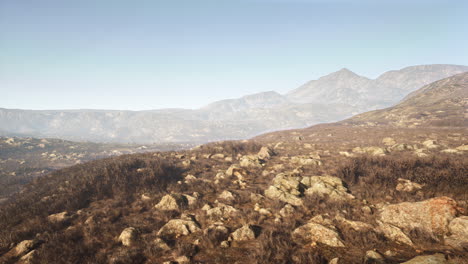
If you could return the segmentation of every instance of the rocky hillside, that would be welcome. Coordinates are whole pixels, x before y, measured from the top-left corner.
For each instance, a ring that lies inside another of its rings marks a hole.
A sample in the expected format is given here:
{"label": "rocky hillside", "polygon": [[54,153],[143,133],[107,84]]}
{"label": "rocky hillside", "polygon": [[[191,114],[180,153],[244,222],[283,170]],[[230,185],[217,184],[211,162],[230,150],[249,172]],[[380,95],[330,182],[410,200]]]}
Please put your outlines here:
{"label": "rocky hillside", "polygon": [[26,184],[36,177],[50,173],[51,171],[97,159],[126,154],[131,154],[145,152],[163,151],[180,149],[192,147],[194,145],[182,144],[176,144],[128,145],[74,142],[57,139],[44,139],[30,138],[8,137],[0,137],[0,203],[5,200],[7,196],[19,190],[25,184]]}
{"label": "rocky hillside", "polygon": [[284,96],[275,92],[268,92],[251,95],[236,99],[219,101],[202,108],[194,110],[180,109],[168,109],[149,111],[71,110],[36,111],[5,109],[0,109],[0,135],[16,135],[59,138],[82,141],[145,143],[152,142],[205,142],[219,140],[248,138],[262,133],[284,129],[307,127],[314,124],[341,120],[355,114],[392,105],[400,100],[409,93],[427,84],[468,70],[468,66],[444,65],[424,65],[405,68],[401,70],[388,72],[373,80],[359,76],[345,69],[310,82]]}
{"label": "rocky hillside", "polygon": [[347,123],[371,125],[382,124],[387,124],[397,126],[453,126],[468,127],[468,73],[462,73],[430,84],[410,94],[398,104],[390,108],[370,112],[359,115],[345,121]]}
{"label": "rocky hillside", "polygon": [[466,263],[468,250],[467,215],[468,209],[467,146],[460,143],[468,141],[464,129],[418,128],[373,128],[336,125],[325,125],[306,129],[266,135],[251,141],[212,143],[187,151],[126,155],[73,166],[36,179],[10,201],[0,205],[0,262],[5,263],[284,263],[430,263]]}
{"label": "rocky hillside", "polygon": [[[459,120],[455,126],[436,126],[425,121],[418,126],[365,125],[346,122],[318,125],[309,128],[269,133],[250,140],[210,143],[187,150],[126,155],[79,164],[37,178],[0,206],[0,263],[318,263],[322,264],[375,263],[435,263],[462,264],[468,261],[468,177],[468,139],[464,123]],[[439,105],[438,111],[449,111],[454,105],[440,102],[459,102],[458,98],[465,95],[463,84],[466,80],[466,73],[433,83],[410,96],[399,105],[424,109],[428,104]]]}

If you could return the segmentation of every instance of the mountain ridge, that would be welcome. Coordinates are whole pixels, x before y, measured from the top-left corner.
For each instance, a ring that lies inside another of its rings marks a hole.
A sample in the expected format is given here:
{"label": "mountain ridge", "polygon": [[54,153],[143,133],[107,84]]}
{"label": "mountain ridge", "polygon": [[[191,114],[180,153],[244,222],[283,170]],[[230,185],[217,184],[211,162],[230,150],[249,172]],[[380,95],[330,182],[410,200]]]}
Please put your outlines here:
{"label": "mountain ridge", "polygon": [[[81,141],[136,143],[169,142],[185,142],[189,141],[204,142],[219,140],[248,138],[270,131],[306,127],[319,123],[338,121],[366,111],[387,107],[397,102],[409,93],[433,81],[462,72],[468,71],[468,66],[452,65],[419,65],[385,73],[378,77],[379,82],[358,75],[345,68],[307,83],[302,86],[283,95],[273,91],[258,93],[235,99],[230,99],[214,102],[199,109],[186,109],[176,108],[139,111],[114,110],[16,110],[0,108],[0,130],[4,136],[22,134],[35,137],[53,137],[70,140]],[[296,94],[299,90],[303,94]]]}

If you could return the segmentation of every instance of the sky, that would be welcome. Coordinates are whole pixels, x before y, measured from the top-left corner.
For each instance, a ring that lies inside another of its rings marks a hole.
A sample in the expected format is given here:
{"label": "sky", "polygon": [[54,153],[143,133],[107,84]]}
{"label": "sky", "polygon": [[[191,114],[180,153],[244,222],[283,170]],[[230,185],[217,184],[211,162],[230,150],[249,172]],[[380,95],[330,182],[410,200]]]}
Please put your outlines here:
{"label": "sky", "polygon": [[245,0],[172,0],[168,1],[152,0],[121,1],[117,0],[0,0],[0,108],[39,109],[104,109],[143,110],[165,108],[197,108],[217,100],[236,97],[264,91],[288,92],[308,81],[344,68],[366,77],[375,78],[386,71],[414,65],[438,63],[468,65],[468,1],[452,0]]}

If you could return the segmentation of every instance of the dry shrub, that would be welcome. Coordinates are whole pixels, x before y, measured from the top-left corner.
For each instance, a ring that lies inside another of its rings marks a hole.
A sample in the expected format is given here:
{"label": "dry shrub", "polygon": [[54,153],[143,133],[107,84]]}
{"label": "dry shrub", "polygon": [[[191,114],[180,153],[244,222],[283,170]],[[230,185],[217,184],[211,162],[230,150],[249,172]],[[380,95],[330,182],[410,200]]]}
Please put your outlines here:
{"label": "dry shrub", "polygon": [[395,191],[398,178],[403,178],[424,185],[422,191],[423,197],[415,197],[418,198],[428,198],[440,196],[448,196],[461,201],[468,199],[468,193],[465,191],[468,186],[468,179],[465,172],[468,171],[468,160],[454,155],[449,156],[440,154],[442,155],[423,158],[402,155],[400,156],[378,157],[372,157],[366,156],[352,159],[341,166],[337,171],[338,176],[348,183],[352,191],[364,199],[385,199],[385,196],[390,195],[397,201],[404,200],[414,200],[414,196]]}

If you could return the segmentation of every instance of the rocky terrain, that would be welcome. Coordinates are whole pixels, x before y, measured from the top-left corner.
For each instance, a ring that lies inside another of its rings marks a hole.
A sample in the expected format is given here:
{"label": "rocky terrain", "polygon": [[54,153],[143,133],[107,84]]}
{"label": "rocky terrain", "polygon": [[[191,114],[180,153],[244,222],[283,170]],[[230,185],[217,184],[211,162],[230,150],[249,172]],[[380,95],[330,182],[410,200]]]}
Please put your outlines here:
{"label": "rocky terrain", "polygon": [[339,71],[309,82],[298,88],[284,95],[274,92],[267,92],[244,96],[240,98],[215,102],[199,109],[168,109],[145,111],[91,110],[59,110],[39,111],[8,109],[0,109],[0,135],[17,136],[49,137],[80,141],[140,143],[169,142],[207,142],[219,140],[249,138],[267,132],[286,129],[307,127],[314,124],[338,121],[366,111],[392,106],[410,93],[434,81],[468,71],[468,66],[448,65],[420,65],[387,72],[373,80],[358,75],[345,68]]}
{"label": "rocky terrain", "polygon": [[[468,177],[468,141],[466,124],[461,120],[445,124],[424,122],[417,126],[370,123],[360,117],[360,122],[346,122],[318,125],[309,128],[268,133],[246,141],[230,141],[206,144],[189,150],[126,155],[75,165],[35,179],[9,201],[0,206],[0,262],[5,263],[337,263],[466,263],[468,259]],[[463,74],[428,86],[406,99],[429,98],[456,99],[460,93],[445,94],[459,83],[466,92]],[[431,110],[446,111],[449,104],[439,104],[437,99]],[[391,108],[378,113],[383,118],[392,116]],[[404,112],[413,105],[403,102],[398,107]]]}
{"label": "rocky terrain", "polygon": [[171,150],[187,148],[194,146],[189,144],[167,144],[135,145],[87,143],[81,142],[74,142],[57,139],[44,139],[30,138],[8,137],[0,137],[0,187],[0,203],[5,200],[7,196],[20,189],[21,186],[29,182],[34,178],[51,172],[51,171],[97,159],[126,154]]}

